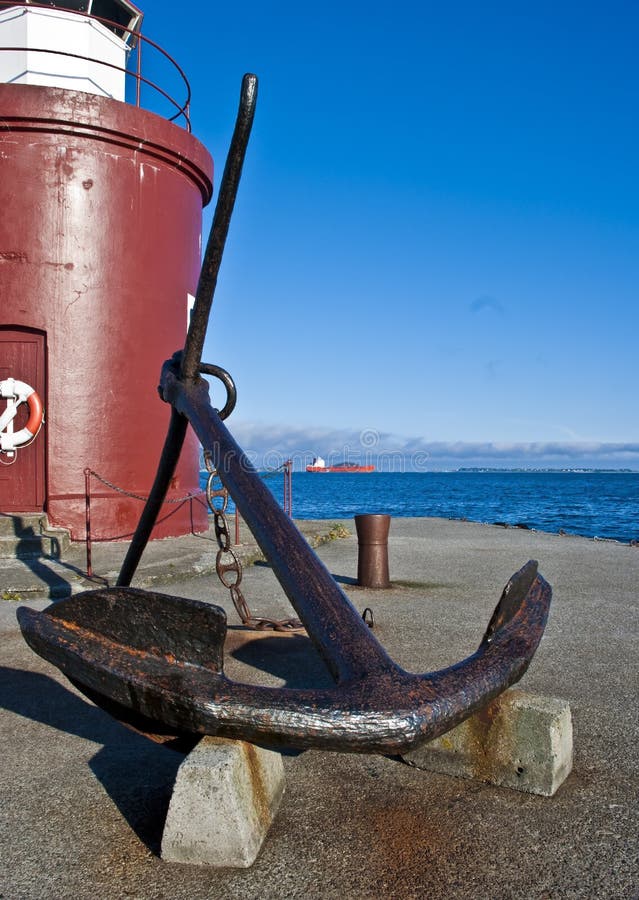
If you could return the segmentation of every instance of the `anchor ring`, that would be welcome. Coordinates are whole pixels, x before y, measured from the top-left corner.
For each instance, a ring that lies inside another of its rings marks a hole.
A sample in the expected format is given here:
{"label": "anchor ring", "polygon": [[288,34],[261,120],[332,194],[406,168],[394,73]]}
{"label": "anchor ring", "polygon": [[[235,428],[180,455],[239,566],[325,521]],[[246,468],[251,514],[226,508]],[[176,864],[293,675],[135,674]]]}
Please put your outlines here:
{"label": "anchor ring", "polygon": [[222,382],[227,392],[227,400],[222,410],[218,412],[219,417],[223,420],[229,416],[235,407],[237,399],[237,390],[232,376],[225,370],[222,367],[212,364],[201,363],[198,370],[200,374],[206,374],[215,377]]}

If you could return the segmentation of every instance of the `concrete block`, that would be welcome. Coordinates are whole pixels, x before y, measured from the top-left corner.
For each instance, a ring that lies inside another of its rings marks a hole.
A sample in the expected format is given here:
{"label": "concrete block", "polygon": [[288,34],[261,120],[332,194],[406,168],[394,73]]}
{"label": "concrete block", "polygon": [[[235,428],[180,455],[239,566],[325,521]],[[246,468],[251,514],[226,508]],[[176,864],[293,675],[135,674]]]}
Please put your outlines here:
{"label": "concrete block", "polygon": [[281,754],[243,741],[204,737],[185,759],[179,768],[163,833],[161,855],[167,861],[222,867],[248,867],[254,862],[277,811],[284,791],[285,781]]}
{"label": "concrete block", "polygon": [[490,705],[449,732],[404,756],[406,760],[417,767],[445,774],[477,779],[488,783],[551,797],[571,772],[573,753],[570,705],[564,700],[531,694],[511,688],[493,701]]}

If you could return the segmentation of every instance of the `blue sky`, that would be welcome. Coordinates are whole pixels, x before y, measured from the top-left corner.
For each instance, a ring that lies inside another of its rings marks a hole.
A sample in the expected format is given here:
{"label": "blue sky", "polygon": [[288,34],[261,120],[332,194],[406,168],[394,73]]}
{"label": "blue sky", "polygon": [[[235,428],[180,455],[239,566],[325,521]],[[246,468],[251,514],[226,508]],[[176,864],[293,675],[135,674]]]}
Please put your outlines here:
{"label": "blue sky", "polygon": [[191,81],[193,132],[213,152],[220,176],[233,125],[242,73],[253,70],[260,78],[258,110],[213,309],[205,357],[232,371],[240,398],[230,426],[252,449],[329,454],[343,448],[362,449],[361,433],[377,435],[375,447],[432,453],[433,468],[491,460],[491,464],[620,465],[639,469],[639,423],[635,393],[638,340],[639,206],[636,46],[639,38],[639,4],[618,2],[336,3],[213,4],[196,1],[178,8],[161,0],[146,4],[144,32],[179,60]]}

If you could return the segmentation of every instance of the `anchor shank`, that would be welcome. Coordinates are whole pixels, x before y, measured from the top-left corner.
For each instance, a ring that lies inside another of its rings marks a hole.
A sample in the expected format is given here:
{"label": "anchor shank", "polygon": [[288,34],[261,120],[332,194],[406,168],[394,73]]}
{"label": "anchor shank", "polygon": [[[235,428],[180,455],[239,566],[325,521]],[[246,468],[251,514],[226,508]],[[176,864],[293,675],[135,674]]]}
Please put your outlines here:
{"label": "anchor shank", "polygon": [[399,668],[387,655],[359,614],[323,564],[312,551],[293,523],[283,511],[244,453],[227,430],[216,411],[210,406],[207,383],[180,382],[170,366],[165,366],[162,385],[165,399],[170,401],[178,411],[188,418],[204,449],[211,452],[215,468],[272,567],[281,585],[331,672],[338,682]]}

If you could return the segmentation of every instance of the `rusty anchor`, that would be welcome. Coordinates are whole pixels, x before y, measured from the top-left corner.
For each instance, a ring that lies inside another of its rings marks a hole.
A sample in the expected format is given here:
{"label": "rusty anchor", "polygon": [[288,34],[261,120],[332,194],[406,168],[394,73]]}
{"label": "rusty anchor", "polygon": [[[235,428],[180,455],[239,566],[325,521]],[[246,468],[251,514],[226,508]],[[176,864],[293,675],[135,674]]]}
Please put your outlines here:
{"label": "rusty anchor", "polygon": [[[117,718],[156,740],[191,739],[204,733],[278,746],[389,754],[404,753],[449,730],[489,702],[524,674],[543,635],[551,598],[551,588],[537,572],[537,562],[530,561],[508,581],[477,651],[461,662],[440,671],[417,675],[404,671],[387,654],[352,604],[276,501],[222,421],[234,405],[233,381],[201,364],[204,337],[255,108],[258,79],[248,74],[243,80],[240,105],[196,295],[196,302],[184,350],[163,365],[159,394],[172,408],[167,436],[151,493],[124,561],[116,587],[82,593],[53,605],[41,613],[22,607],[17,613],[27,644],[57,667],[92,700]],[[234,683],[223,672],[226,613],[218,606],[129,587],[169,486],[189,422],[256,539],[336,683],[331,689],[290,689]],[[228,399],[221,414],[212,407],[202,371],[217,373],[226,386]]]}

